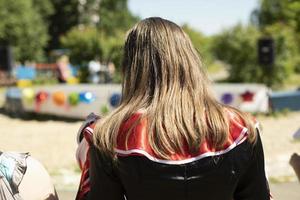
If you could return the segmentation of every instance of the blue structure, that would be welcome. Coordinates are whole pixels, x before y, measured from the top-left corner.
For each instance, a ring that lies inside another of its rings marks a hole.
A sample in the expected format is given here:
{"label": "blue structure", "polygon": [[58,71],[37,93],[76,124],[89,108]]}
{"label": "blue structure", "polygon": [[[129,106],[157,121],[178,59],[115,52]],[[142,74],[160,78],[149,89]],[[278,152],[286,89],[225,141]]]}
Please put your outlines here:
{"label": "blue structure", "polygon": [[120,104],[121,98],[121,94],[117,93],[113,93],[115,94],[112,94],[109,100],[110,104],[112,107],[116,107]]}
{"label": "blue structure", "polygon": [[16,77],[18,80],[23,79],[33,80],[36,76],[36,71],[34,67],[28,66],[20,66],[16,67]]}
{"label": "blue structure", "polygon": [[295,110],[300,110],[300,92],[299,90],[297,91],[279,92],[275,92],[270,95],[270,100],[271,108],[275,111],[279,111],[284,109]]}

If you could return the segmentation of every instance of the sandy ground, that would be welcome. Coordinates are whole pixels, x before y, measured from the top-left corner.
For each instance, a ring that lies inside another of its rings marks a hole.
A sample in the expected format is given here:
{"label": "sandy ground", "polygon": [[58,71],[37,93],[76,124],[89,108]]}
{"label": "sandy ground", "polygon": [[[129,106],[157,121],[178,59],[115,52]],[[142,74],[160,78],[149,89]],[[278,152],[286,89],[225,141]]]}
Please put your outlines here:
{"label": "sandy ground", "polygon": [[281,182],[291,180],[296,180],[294,172],[288,163],[291,155],[295,152],[300,153],[300,140],[293,139],[293,135],[296,131],[300,129],[300,112],[296,112],[294,113],[289,113],[285,115],[281,114],[280,116],[274,117],[270,117],[262,116],[258,118],[262,126],[262,132],[261,134],[264,147],[267,173],[272,180]]}
{"label": "sandy ground", "polygon": [[74,182],[75,184],[79,178],[78,172],[79,172],[75,158],[75,153],[77,145],[76,138],[77,131],[81,124],[81,121],[75,122],[55,121],[51,120],[43,121],[14,119],[0,113],[0,138],[1,136],[0,145],[2,151],[7,151],[30,152],[30,154],[42,162],[53,178],[56,185],[60,188],[72,187]]}
{"label": "sandy ground", "polygon": [[[0,113],[0,137],[1,135],[0,145],[2,151],[11,151],[28,152],[42,162],[50,173],[57,188],[63,199],[73,199],[79,178],[78,167],[75,159],[76,141],[76,133],[81,124],[81,121],[70,122],[47,119],[41,120],[32,119],[26,120],[12,118]],[[276,117],[272,116],[258,116],[258,119],[261,123],[263,127],[262,136],[265,152],[267,172],[272,183],[271,187],[274,191],[276,199],[292,200],[300,199],[300,190],[299,185],[295,182],[296,178],[294,173],[288,163],[291,154],[294,152],[300,153],[300,141],[294,140],[292,136],[300,127],[300,112],[296,112],[285,115],[280,115]],[[299,192],[295,191],[298,187]]]}

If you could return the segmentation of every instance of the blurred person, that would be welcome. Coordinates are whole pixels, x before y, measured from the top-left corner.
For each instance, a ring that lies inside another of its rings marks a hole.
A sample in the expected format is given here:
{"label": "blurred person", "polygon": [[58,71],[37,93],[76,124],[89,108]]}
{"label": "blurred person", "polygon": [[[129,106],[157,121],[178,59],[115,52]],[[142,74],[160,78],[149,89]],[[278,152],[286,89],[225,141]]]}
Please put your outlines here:
{"label": "blurred person", "polygon": [[109,62],[108,65],[108,74],[109,82],[112,82],[113,80],[113,78],[115,74],[115,66],[113,62]]}
{"label": "blurred person", "polygon": [[95,60],[91,60],[88,64],[88,67],[90,76],[89,78],[91,83],[98,83],[100,82],[100,78],[99,74],[101,69],[101,65],[99,60],[97,59],[93,59]]}
{"label": "blurred person", "polygon": [[251,116],[238,110],[219,103],[212,93],[209,80],[203,68],[201,60],[187,35],[179,26],[172,22],[161,18],[154,17],[143,20],[136,24],[128,33],[124,49],[122,93],[122,99],[120,105],[107,116],[101,119],[94,115],[90,115],[78,132],[78,144],[77,157],[82,173],[81,179],[76,200],[88,199],[93,200],[99,199],[120,200],[163,200],[167,199],[178,200],[188,199],[231,200],[271,200],[268,184],[265,173],[263,149],[259,133],[258,124]]}
{"label": "blurred person", "polygon": [[296,174],[299,181],[300,181],[300,156],[296,153],[294,153],[291,157],[289,162],[290,164],[293,168]]}
{"label": "blurred person", "polygon": [[73,77],[71,67],[69,62],[69,58],[68,57],[64,55],[65,56],[62,56],[57,60],[56,65],[57,63],[58,73],[58,81],[61,83],[66,83],[68,80],[69,79]]}
{"label": "blurred person", "polygon": [[52,183],[49,175],[41,163],[27,154],[7,152],[0,152],[0,199],[3,200],[58,200],[54,187]]}

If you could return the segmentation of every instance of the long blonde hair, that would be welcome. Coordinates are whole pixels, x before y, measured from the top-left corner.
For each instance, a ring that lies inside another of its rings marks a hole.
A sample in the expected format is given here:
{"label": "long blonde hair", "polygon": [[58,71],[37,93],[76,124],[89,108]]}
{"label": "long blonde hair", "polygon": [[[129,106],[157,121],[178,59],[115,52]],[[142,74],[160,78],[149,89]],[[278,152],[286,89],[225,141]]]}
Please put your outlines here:
{"label": "long blonde hair", "polygon": [[210,83],[197,52],[193,46],[189,38],[179,26],[172,22],[158,17],[153,17],[142,20],[138,23],[129,31],[124,48],[122,95],[122,99],[119,107],[110,114],[98,122],[95,129],[94,141],[96,146],[102,151],[114,155],[114,149],[116,146],[118,133],[121,125],[135,113],[142,108],[144,111],[139,120],[146,119],[148,126],[148,140],[151,147],[156,154],[164,159],[169,159],[171,154],[183,152],[183,144],[186,143],[191,153],[196,152],[203,141],[207,140],[217,149],[222,147],[227,140],[229,132],[229,119],[225,109],[229,109],[241,117],[250,134],[250,138],[254,139],[255,135],[254,126],[251,119],[246,114],[232,108],[227,107],[219,103],[215,98],[210,89]]}

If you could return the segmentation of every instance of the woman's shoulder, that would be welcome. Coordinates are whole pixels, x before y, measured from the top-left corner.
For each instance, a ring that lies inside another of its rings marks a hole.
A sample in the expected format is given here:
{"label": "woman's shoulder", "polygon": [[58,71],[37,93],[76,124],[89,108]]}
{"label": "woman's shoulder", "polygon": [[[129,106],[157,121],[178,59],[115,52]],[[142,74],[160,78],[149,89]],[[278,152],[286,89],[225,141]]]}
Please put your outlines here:
{"label": "woman's shoulder", "polygon": [[182,164],[187,163],[204,158],[217,155],[225,154],[234,149],[241,144],[247,140],[248,134],[248,130],[242,118],[236,113],[232,111],[228,110],[226,113],[228,118],[229,124],[229,133],[228,138],[221,149],[216,149],[206,140],[200,145],[199,150],[196,154],[191,154],[188,152],[181,154],[176,154],[172,155],[170,160],[164,160],[159,158],[154,152],[151,147],[148,140],[147,127],[147,120],[141,117],[141,113],[137,113],[133,115],[127,120],[122,125],[117,138],[117,145],[115,149],[116,153],[121,156],[144,156],[148,158],[153,161],[166,164]]}
{"label": "woman's shoulder", "polygon": [[[218,155],[227,153],[247,140],[248,134],[248,130],[246,126],[242,117],[233,111],[227,109],[226,114],[228,118],[229,124],[229,133],[228,138],[225,143],[221,149],[216,149],[212,148],[208,141],[204,141],[201,145],[197,154],[198,155],[191,155],[187,153],[184,155],[174,155],[172,160],[168,161],[162,160],[156,155],[150,145],[148,140],[147,127],[147,119],[143,117],[143,112],[137,112],[131,115],[128,119],[124,121],[120,128],[117,138],[117,144],[115,148],[117,155],[122,156],[130,156],[134,155],[141,156],[145,156],[151,160],[168,164],[172,163],[177,164],[184,163],[203,158],[210,156]],[[77,138],[80,142],[80,138],[85,138],[88,142],[90,137],[92,141],[92,137],[96,122],[100,118],[92,113],[87,119],[80,130]],[[256,121],[253,117],[253,121],[258,124]]]}
{"label": "woman's shoulder", "polygon": [[86,117],[85,121],[82,124],[77,133],[77,142],[79,145],[82,140],[82,139],[86,137],[85,135],[87,135],[87,139],[88,138],[92,139],[91,138],[93,134],[94,129],[96,125],[96,121],[100,119],[100,116],[97,115],[93,113],[91,113]]}
{"label": "woman's shoulder", "polygon": [[[245,119],[238,113],[236,109],[231,109],[225,108],[226,117],[228,118],[229,126],[230,130],[230,134],[233,135],[248,134],[248,129],[246,125]],[[259,123],[255,117],[250,114],[247,114],[247,117],[251,119],[249,121],[253,124],[256,129],[259,129]],[[238,112],[242,113],[241,111]]]}

